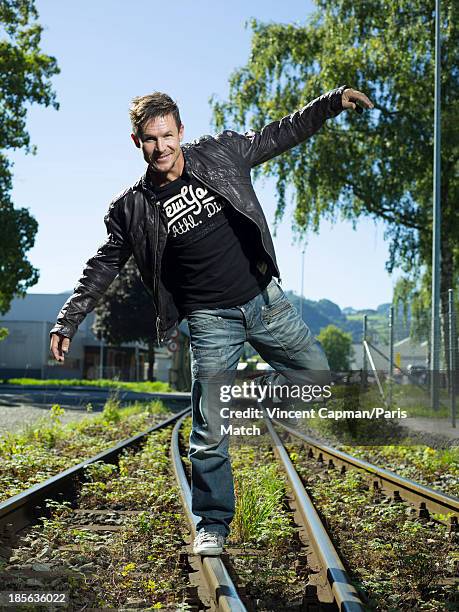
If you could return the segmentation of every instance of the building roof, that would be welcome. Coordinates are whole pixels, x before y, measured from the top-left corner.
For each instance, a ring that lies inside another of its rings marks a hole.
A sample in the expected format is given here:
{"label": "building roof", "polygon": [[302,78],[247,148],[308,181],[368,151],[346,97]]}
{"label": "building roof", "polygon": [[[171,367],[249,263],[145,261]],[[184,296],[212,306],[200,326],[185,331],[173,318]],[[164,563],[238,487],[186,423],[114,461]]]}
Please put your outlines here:
{"label": "building roof", "polygon": [[66,292],[58,294],[29,293],[23,298],[17,297],[12,300],[10,309],[5,315],[0,316],[0,320],[9,321],[7,320],[24,321],[55,321],[58,313],[65,302],[72,292]]}

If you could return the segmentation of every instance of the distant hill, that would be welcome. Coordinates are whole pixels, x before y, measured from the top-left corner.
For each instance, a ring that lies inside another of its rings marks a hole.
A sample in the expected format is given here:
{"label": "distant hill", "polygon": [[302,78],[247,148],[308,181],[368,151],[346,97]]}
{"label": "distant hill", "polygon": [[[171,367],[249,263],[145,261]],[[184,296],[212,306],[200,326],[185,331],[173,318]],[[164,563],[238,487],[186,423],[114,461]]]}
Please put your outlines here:
{"label": "distant hill", "polygon": [[[355,309],[351,307],[346,307],[342,311],[338,305],[327,299],[322,299],[318,301],[303,299],[303,319],[310,328],[314,335],[319,334],[322,328],[332,324],[351,334],[355,343],[362,342],[363,320],[363,315],[367,314],[368,331],[373,341],[382,344],[387,344],[389,339],[389,317],[390,303],[381,304],[375,309]],[[396,329],[396,340],[407,336],[409,332],[409,325],[403,324],[401,313],[399,313]],[[301,298],[292,291],[285,291],[286,295],[297,309],[301,313]]]}

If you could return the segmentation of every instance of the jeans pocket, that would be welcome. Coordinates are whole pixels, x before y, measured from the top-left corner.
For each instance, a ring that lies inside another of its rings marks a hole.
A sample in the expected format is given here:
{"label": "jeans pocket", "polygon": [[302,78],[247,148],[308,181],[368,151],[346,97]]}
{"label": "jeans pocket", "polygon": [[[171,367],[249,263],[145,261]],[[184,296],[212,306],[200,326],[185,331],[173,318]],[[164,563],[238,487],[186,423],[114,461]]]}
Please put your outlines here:
{"label": "jeans pocket", "polygon": [[281,298],[275,301],[274,303],[267,306],[266,305],[262,307],[262,320],[268,323],[272,320],[280,315],[285,311],[289,309],[294,309],[293,305],[289,302],[287,298]]}
{"label": "jeans pocket", "polygon": [[218,374],[223,375],[226,369],[226,359],[222,348],[201,348],[191,345],[191,369],[193,379],[210,379],[216,377]]}

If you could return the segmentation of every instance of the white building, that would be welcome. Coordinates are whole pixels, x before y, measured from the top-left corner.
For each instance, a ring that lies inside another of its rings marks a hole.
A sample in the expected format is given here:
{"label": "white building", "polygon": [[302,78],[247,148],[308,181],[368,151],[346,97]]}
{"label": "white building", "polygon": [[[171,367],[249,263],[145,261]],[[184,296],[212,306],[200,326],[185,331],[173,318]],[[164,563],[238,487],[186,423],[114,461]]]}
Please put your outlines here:
{"label": "white building", "polygon": [[[91,379],[103,377],[110,378],[118,377],[124,380],[136,380],[138,374],[140,381],[145,378],[147,346],[142,343],[125,343],[116,347],[108,347],[98,340],[91,330],[95,314],[91,313],[84,319],[70,345],[70,351],[63,365],[57,362],[49,355],[49,333],[54,324],[57,314],[71,293],[67,292],[59,294],[27,294],[25,298],[14,298],[9,312],[0,319],[0,326],[8,329],[8,337],[0,343],[0,378],[28,377],[33,378],[78,378]],[[167,368],[158,349],[159,379],[167,380]]]}

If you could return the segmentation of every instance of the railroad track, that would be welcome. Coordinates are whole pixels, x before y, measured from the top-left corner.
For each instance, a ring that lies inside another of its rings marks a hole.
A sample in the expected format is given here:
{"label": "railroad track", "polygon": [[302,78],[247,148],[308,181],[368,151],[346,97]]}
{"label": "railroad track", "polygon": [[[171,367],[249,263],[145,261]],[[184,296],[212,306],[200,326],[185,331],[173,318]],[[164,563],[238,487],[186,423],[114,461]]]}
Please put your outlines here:
{"label": "railroad track", "polygon": [[46,513],[45,500],[68,501],[74,503],[79,488],[85,480],[85,471],[87,467],[99,461],[107,463],[115,463],[123,451],[130,449],[139,449],[150,434],[172,424],[190,409],[187,408],[142,433],[125,440],[120,441],[117,445],[54,476],[5,501],[0,504],[0,553],[13,544],[16,537],[22,530],[36,523]]}
{"label": "railroad track", "polygon": [[458,531],[459,505],[459,499],[455,497],[403,477],[393,472],[321,443],[300,431],[280,422],[276,422],[287,432],[294,437],[300,439],[308,449],[308,457],[323,463],[327,462],[329,467],[340,468],[342,473],[349,469],[357,469],[363,471],[372,480],[373,488],[378,490],[397,501],[404,501],[415,507],[419,518],[430,519],[430,513],[438,513],[444,515],[449,515],[448,524],[449,531]]}
{"label": "railroad track", "polygon": [[[247,610],[228,571],[220,557],[208,557],[197,558],[197,566],[201,571],[212,603],[216,609],[225,612],[243,612]],[[171,447],[171,456],[175,473],[186,514],[192,533],[193,538],[196,534],[196,525],[199,518],[192,514],[191,505],[191,491],[182,461],[179,443],[180,428],[186,415],[176,423],[173,431]]]}
{"label": "railroad track", "polygon": [[[61,503],[68,502],[73,506],[69,520],[69,528],[75,532],[91,532],[101,538],[122,530],[122,523],[126,517],[140,515],[141,511],[105,508],[100,509],[75,507],[79,489],[86,479],[86,469],[98,462],[115,463],[125,449],[138,449],[144,444],[148,436],[175,423],[171,443],[171,457],[187,518],[194,537],[197,518],[191,514],[191,493],[181,459],[179,445],[179,432],[182,421],[189,412],[188,408],[143,433],[126,440],[88,460],[0,504],[0,523],[2,530],[2,555],[8,557],[7,551],[12,549],[21,536],[47,512],[45,500],[53,499]],[[237,576],[227,553],[222,557],[195,557],[188,546],[186,562],[183,558],[185,553],[180,553],[180,562],[186,571],[199,571],[199,578],[194,582],[206,588],[199,594],[191,587],[189,600],[194,610],[207,609],[230,611],[256,610],[256,606],[247,597],[241,597],[241,584],[236,586],[231,576]],[[330,587],[323,601],[332,603],[334,598],[330,593],[335,592],[337,601],[341,602],[340,610],[353,611],[362,610],[354,590],[347,581],[344,569],[332,547],[324,549],[325,538],[322,532],[318,549],[322,551],[321,563],[328,562],[324,567],[324,574],[329,576]],[[49,578],[67,573],[60,571],[25,571],[26,575],[33,579],[44,574]],[[317,585],[309,585],[307,599],[311,609],[320,604],[316,595]],[[79,545],[74,544],[61,547],[65,552],[78,551]],[[303,501],[297,490],[297,507],[302,507]],[[138,572],[135,577],[140,580],[148,577]],[[303,510],[302,516],[309,516],[311,509]],[[90,571],[94,568],[83,566],[82,571]],[[299,522],[298,529],[303,531],[305,526]],[[321,526],[319,520],[315,528]],[[323,585],[320,590],[323,596]]]}
{"label": "railroad track", "polygon": [[[0,504],[0,524],[2,529],[1,550],[3,558],[8,558],[14,547],[30,527],[47,514],[46,501],[53,500],[60,503],[67,502],[73,506],[77,505],[78,491],[88,478],[85,470],[99,462],[110,464],[115,463],[125,449],[137,450],[144,444],[149,436],[178,422],[173,431],[171,449],[175,472],[179,480],[180,490],[186,515],[191,518],[191,495],[180,458],[178,442],[180,424],[190,411],[189,406],[179,413],[150,428],[141,434],[120,442],[116,446],[93,457]],[[196,588],[191,584],[187,600],[192,609],[206,609],[210,607],[227,612],[245,612],[246,608],[241,600],[225,566],[219,558],[206,557],[202,559],[193,555],[188,555],[192,563],[187,565],[183,552],[179,552],[179,562],[184,571],[192,573],[199,571],[202,575],[194,582],[206,587],[208,594],[202,592],[198,595]],[[98,545],[103,545],[104,537],[123,530],[123,523],[126,518],[142,515],[142,510],[130,510],[107,508],[97,509],[77,506],[72,507],[67,516],[67,531],[97,534]],[[28,567],[24,570],[0,572],[0,580],[7,584],[9,577],[33,580],[51,580],[57,577],[73,577],[75,573],[62,567],[57,570],[40,569],[46,568],[46,564],[35,563],[36,570]],[[77,553],[80,548],[77,543],[59,547],[60,552]],[[138,571],[132,575],[137,580],[148,580],[152,576]],[[88,565],[81,568],[82,573],[96,569]],[[19,593],[27,592],[27,589],[19,588]]]}
{"label": "railroad track", "polygon": [[[121,442],[114,447],[0,504],[1,553],[5,556],[23,532],[46,514],[45,500],[67,501],[75,505],[79,488],[84,481],[86,468],[97,462],[115,463],[125,449],[139,449],[144,443],[148,436],[175,423],[171,443],[171,459],[188,521],[193,535],[198,518],[192,515],[190,489],[180,455],[179,432],[183,420],[189,412],[187,408],[143,433]],[[304,610],[340,610],[344,612],[358,612],[365,609],[322,523],[271,422],[266,418],[265,423],[271,438],[273,448],[286,473],[292,494],[291,504],[301,539],[307,551],[308,562],[313,569],[305,586]],[[286,426],[281,426],[289,433],[300,438],[309,446],[311,455],[322,461],[328,459],[331,465],[340,465],[344,470],[350,467],[367,470],[382,491],[391,491],[395,500],[404,499],[417,504],[420,516],[426,518],[426,512],[457,512],[449,527],[455,530],[459,500],[400,477],[393,473],[319,443],[301,433]],[[227,554],[220,557],[195,557],[189,547],[180,553],[180,564],[189,570],[200,572],[200,585],[205,585],[206,593],[204,598],[194,595],[192,603],[194,610],[208,609],[241,611],[257,609],[238,582],[236,573]],[[140,511],[74,508],[73,528],[103,534],[120,530],[123,517],[140,514]]]}
{"label": "railroad track", "polygon": [[[268,418],[266,423],[273,447],[281,464],[286,471],[294,498],[289,502],[296,515],[297,529],[303,537],[303,544],[308,547],[308,560],[318,572],[314,574],[305,588],[305,595],[303,601],[304,609],[311,610],[327,609],[345,612],[360,612],[364,610],[363,606],[332,543],[299,478],[296,474],[285,450],[279,452],[281,443]],[[237,593],[242,590],[229,576],[235,572],[228,555],[224,554],[222,558],[208,557],[197,558],[215,609],[224,611],[256,609],[249,599]],[[199,518],[191,513],[191,491],[181,459],[179,445],[179,432],[183,418],[177,423],[174,429],[171,453],[177,480],[179,484],[190,527],[194,536],[196,532],[195,528]],[[229,564],[229,571],[222,560]]]}
{"label": "railroad track", "polygon": [[[51,595],[53,580],[60,579],[59,593],[67,595],[70,583],[100,569],[90,563],[80,566],[68,566],[67,560],[80,554],[82,541],[89,537],[95,546],[104,548],[107,539],[126,532],[127,521],[141,517],[149,512],[145,504],[138,509],[125,509],[122,503],[106,504],[94,509],[86,496],[81,503],[79,496],[85,485],[91,484],[92,476],[87,472],[102,466],[106,466],[109,481],[111,465],[113,469],[127,450],[137,454],[147,444],[150,437],[165,430],[190,411],[188,398],[181,401],[187,404],[186,408],[139,434],[120,442],[113,447],[11,498],[0,504],[0,558],[8,560],[16,555],[18,544],[24,545],[30,530],[41,518],[47,520],[51,514],[47,501],[56,502],[65,519],[65,532],[69,537],[63,546],[59,543],[57,556],[59,563],[42,562],[40,553],[33,563],[22,562],[19,568],[14,561],[5,568],[0,566],[1,592],[7,588],[14,593],[25,593],[41,591]],[[71,610],[86,610],[85,600],[86,594],[83,589],[74,600],[69,601]],[[132,572],[128,568],[129,577],[138,581],[152,580],[152,576],[141,567]],[[178,553],[178,565],[186,572],[186,565],[183,554]],[[6,600],[1,599],[0,609],[8,609]],[[36,551],[29,555],[36,557]],[[10,586],[17,584],[18,588]]]}
{"label": "railroad track", "polygon": [[[308,542],[317,563],[315,564],[320,570],[311,585],[314,595],[318,595],[321,603],[335,604],[337,610],[344,612],[359,612],[364,610],[363,605],[329,536],[285,449],[270,420],[266,418],[266,424],[272,440],[274,451],[285,470],[294,498],[294,504],[299,515],[297,519],[306,533]],[[321,588],[321,593],[316,592]]]}

